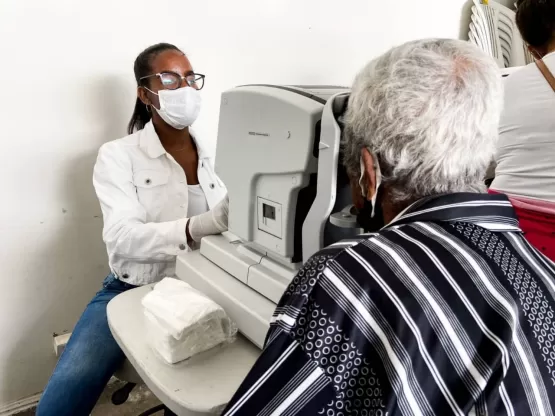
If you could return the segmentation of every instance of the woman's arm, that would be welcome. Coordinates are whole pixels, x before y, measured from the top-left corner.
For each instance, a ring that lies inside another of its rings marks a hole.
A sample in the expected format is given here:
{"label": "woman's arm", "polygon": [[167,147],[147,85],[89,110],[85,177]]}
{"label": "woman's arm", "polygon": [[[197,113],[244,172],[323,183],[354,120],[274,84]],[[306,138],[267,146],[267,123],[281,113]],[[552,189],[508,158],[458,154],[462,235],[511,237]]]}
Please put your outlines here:
{"label": "woman's arm", "polygon": [[189,219],[185,218],[178,220],[159,223],[146,223],[147,215],[146,211],[139,201],[132,177],[132,164],[127,154],[112,144],[111,142],[101,147],[94,170],[93,179],[94,186],[102,209],[104,220],[103,238],[109,251],[123,257],[143,262],[171,260],[187,243],[186,229]]}

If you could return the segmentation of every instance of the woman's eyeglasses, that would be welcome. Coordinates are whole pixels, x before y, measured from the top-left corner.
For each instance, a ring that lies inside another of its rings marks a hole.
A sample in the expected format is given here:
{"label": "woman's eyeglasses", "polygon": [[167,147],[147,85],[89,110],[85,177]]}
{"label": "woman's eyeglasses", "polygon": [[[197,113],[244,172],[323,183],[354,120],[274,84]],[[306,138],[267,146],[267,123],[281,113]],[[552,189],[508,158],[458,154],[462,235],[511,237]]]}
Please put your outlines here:
{"label": "woman's eyeglasses", "polygon": [[190,73],[184,76],[178,74],[173,72],[163,72],[159,73],[150,75],[140,78],[140,81],[153,77],[158,77],[164,89],[173,90],[180,88],[182,85],[182,81],[185,80],[188,86],[194,88],[198,90],[202,89],[204,85],[205,75],[196,73]]}

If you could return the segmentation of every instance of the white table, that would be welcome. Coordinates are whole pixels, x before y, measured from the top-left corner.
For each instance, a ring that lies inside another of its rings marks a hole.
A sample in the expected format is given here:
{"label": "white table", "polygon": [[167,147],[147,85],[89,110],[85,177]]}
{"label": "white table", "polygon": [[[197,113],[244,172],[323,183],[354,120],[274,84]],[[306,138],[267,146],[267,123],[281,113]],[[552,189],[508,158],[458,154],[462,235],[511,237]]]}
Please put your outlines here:
{"label": "white table", "polygon": [[156,355],[147,342],[141,300],[153,286],[145,286],[122,293],[109,303],[107,311],[110,328],[116,340],[133,366],[150,389],[167,407],[179,416],[197,416],[211,414],[217,414],[222,411],[260,354],[259,349],[240,335],[234,343],[211,350],[193,357],[189,360],[175,365],[168,365]]}

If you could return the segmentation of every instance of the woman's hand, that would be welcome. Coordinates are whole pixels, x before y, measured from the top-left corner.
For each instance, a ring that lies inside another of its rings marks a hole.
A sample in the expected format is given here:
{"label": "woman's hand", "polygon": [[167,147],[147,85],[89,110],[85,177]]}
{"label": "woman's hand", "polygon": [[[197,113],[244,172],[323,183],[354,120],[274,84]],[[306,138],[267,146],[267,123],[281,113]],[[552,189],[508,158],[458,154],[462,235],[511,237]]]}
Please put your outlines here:
{"label": "woman's hand", "polygon": [[199,242],[204,237],[210,235],[219,234],[228,230],[228,223],[229,201],[227,193],[223,200],[211,210],[207,212],[190,218],[187,224],[186,231],[188,241],[194,240],[194,241]]}

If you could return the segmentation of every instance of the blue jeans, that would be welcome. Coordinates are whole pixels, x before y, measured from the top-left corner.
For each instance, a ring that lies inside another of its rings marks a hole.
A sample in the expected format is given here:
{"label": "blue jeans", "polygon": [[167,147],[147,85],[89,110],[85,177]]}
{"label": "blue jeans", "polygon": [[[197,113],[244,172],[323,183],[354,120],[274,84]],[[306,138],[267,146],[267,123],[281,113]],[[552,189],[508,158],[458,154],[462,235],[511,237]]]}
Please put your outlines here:
{"label": "blue jeans", "polygon": [[86,416],[90,414],[108,382],[113,374],[124,361],[125,356],[110,332],[107,319],[107,305],[109,301],[119,294],[135,287],[120,281],[112,274],[105,279],[102,288],[95,296],[86,308],[74,329],[71,337],[60,358],[39,402],[36,414],[38,416]]}

